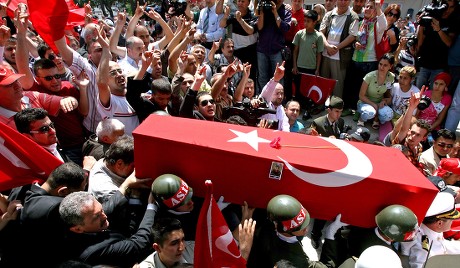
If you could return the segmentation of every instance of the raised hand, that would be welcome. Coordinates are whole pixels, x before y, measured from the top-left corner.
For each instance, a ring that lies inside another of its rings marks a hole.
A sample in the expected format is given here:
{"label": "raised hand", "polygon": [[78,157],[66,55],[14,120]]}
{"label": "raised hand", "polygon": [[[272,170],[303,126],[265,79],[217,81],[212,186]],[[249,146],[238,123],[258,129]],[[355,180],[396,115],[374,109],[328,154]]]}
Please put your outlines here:
{"label": "raised hand", "polygon": [[284,68],[285,62],[284,60],[280,66],[278,62],[276,68],[274,75],[274,81],[278,82],[279,81],[284,77],[285,67]]}
{"label": "raised hand", "polygon": [[72,78],[73,82],[77,85],[80,90],[82,90],[86,89],[89,84],[89,77],[85,71],[83,69],[78,76],[73,76]]}

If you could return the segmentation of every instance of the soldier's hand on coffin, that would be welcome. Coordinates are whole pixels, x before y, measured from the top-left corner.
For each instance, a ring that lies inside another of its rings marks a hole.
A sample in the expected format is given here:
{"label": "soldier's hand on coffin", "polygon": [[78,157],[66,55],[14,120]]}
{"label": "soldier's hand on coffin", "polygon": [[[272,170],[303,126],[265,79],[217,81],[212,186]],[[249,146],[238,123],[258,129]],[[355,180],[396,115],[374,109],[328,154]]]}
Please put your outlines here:
{"label": "soldier's hand on coffin", "polygon": [[278,62],[277,64],[273,78],[275,82],[279,82],[284,76],[285,69],[284,64],[285,66],[285,62],[284,60],[281,64],[281,66]]}
{"label": "soldier's hand on coffin", "polygon": [[339,229],[345,226],[350,225],[341,221],[341,214],[338,214],[335,220],[326,228],[325,237],[326,239],[335,240],[335,235]]}
{"label": "soldier's hand on coffin", "polygon": [[135,171],[129,175],[123,183],[127,187],[135,189],[150,189],[153,179],[151,178],[141,179],[136,177],[135,175]]}
{"label": "soldier's hand on coffin", "polygon": [[265,119],[261,119],[258,125],[259,129],[260,128],[270,129],[272,125],[272,121],[270,120]]}
{"label": "soldier's hand on coffin", "polygon": [[84,156],[83,163],[83,169],[86,170],[90,171],[94,165],[97,161],[93,156]]}
{"label": "soldier's hand on coffin", "polygon": [[242,207],[242,217],[241,222],[245,222],[243,221],[252,218],[253,213],[255,209],[256,208],[250,208],[245,200],[244,203],[241,207]]}
{"label": "soldier's hand on coffin", "polygon": [[221,211],[230,205],[232,203],[226,202],[224,202],[224,196],[220,196],[219,200],[218,198],[217,204],[219,208]]}

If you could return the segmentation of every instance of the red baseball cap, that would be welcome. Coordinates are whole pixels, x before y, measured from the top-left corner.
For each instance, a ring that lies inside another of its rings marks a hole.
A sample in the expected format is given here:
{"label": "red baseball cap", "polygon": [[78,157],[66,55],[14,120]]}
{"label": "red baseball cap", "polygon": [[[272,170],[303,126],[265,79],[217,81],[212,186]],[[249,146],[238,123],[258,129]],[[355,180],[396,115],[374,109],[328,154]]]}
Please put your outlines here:
{"label": "red baseball cap", "polygon": [[1,66],[0,64],[0,85],[2,86],[6,86],[10,85],[20,78],[26,75],[23,74],[19,74],[15,73],[10,69],[4,66]]}
{"label": "red baseball cap", "polygon": [[460,175],[460,159],[458,158],[443,158],[440,162],[438,167],[436,171],[437,171],[437,175],[440,176],[446,172],[450,172],[454,174]]}

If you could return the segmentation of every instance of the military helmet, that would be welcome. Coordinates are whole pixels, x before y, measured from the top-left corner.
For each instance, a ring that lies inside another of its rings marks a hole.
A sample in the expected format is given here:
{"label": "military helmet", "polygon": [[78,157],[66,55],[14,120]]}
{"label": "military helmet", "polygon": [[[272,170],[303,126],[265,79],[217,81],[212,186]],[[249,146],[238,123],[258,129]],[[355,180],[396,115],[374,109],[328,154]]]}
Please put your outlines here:
{"label": "military helmet", "polygon": [[151,189],[156,201],[160,201],[169,208],[173,209],[182,205],[186,204],[191,198],[193,194],[193,189],[187,185],[187,183],[177,176],[173,174],[164,174],[157,177],[154,181]]}
{"label": "military helmet", "polygon": [[278,231],[283,232],[292,232],[304,229],[309,223],[310,217],[308,212],[301,204],[297,199],[291,196],[287,195],[277,195],[270,200],[267,206],[268,217],[272,221],[277,223],[277,227]]}
{"label": "military helmet", "polygon": [[394,241],[399,242],[411,240],[413,239],[415,235],[418,228],[418,221],[416,215],[408,208],[404,206],[400,205],[390,205],[379,212],[375,217],[377,226],[381,231],[385,235]]}

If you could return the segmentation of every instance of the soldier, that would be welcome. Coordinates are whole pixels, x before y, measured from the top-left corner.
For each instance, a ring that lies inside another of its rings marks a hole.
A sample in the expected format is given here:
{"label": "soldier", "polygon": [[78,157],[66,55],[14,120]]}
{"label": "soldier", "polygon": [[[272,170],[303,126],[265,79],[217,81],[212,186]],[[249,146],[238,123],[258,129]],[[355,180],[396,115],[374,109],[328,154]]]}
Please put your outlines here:
{"label": "soldier", "polygon": [[[267,205],[268,220],[264,223],[254,239],[254,243],[248,260],[247,267],[274,267],[277,262],[283,259],[289,261],[296,267],[313,267],[317,268],[326,267],[335,267],[334,262],[330,259],[325,258],[326,261],[321,262],[317,261],[311,261],[303,250],[302,245],[297,237],[301,237],[305,236],[310,219],[309,213],[301,204],[298,200],[291,196],[287,195],[279,195],[272,198]],[[333,234],[329,244],[327,241],[323,246],[323,252],[328,252],[336,246],[333,241]],[[325,233],[334,234],[338,229],[334,221]],[[327,234],[327,238],[331,238]]]}
{"label": "soldier", "polygon": [[376,216],[376,221],[377,227],[369,229],[365,229],[356,227],[351,228],[349,236],[349,252],[352,256],[359,257],[365,250],[371,246],[378,245],[384,246],[396,251],[398,250],[398,242],[407,241],[413,239],[418,229],[418,221],[416,215],[407,207],[400,205],[390,205],[381,210]]}
{"label": "soldier", "polygon": [[443,232],[450,231],[453,220],[460,218],[460,212],[455,209],[454,198],[451,194],[444,192],[439,192],[428,210],[415,239],[409,243],[402,243],[402,254],[409,256],[409,263],[411,268],[419,268],[423,267],[427,259],[432,256],[448,254],[460,254],[460,243],[457,241],[453,241],[445,240],[443,236]]}

